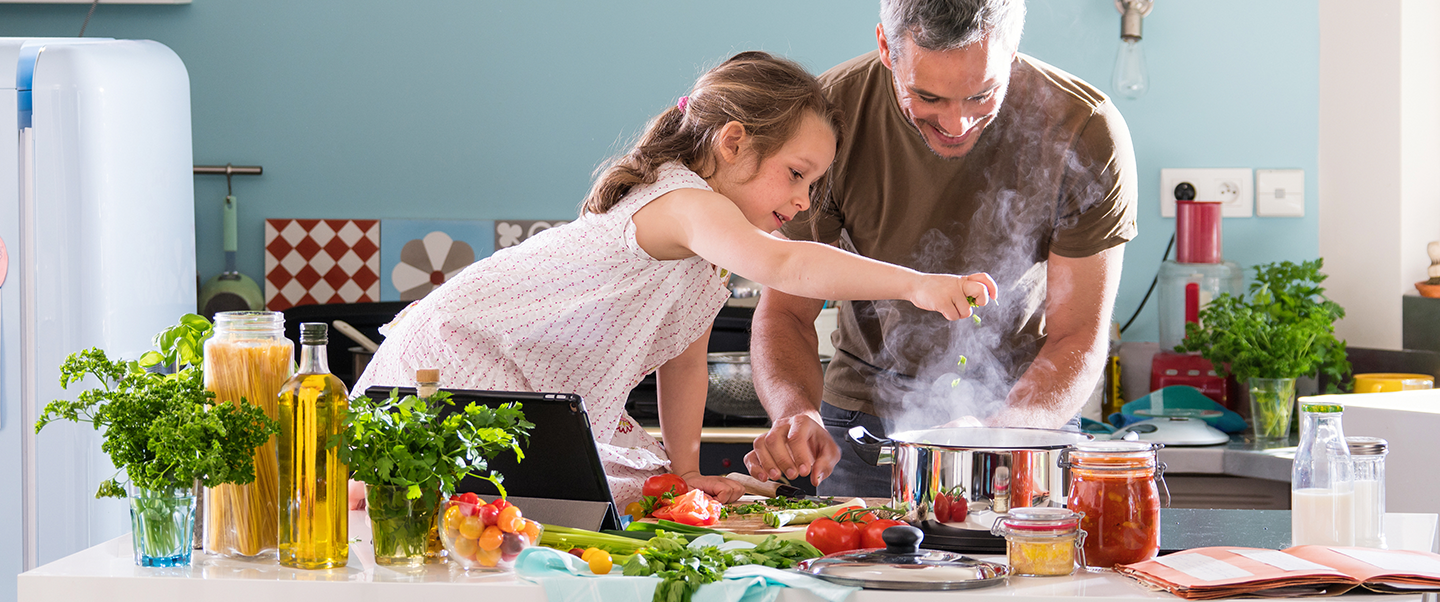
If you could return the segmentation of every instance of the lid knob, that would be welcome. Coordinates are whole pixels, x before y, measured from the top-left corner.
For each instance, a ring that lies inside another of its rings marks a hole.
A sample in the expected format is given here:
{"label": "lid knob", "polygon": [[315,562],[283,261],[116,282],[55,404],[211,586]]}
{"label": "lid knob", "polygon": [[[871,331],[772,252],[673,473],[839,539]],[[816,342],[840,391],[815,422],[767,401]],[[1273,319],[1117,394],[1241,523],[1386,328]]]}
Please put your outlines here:
{"label": "lid knob", "polygon": [[880,536],[886,545],[885,552],[889,554],[902,555],[914,555],[919,553],[919,547],[924,538],[921,529],[908,525],[897,525],[885,529]]}

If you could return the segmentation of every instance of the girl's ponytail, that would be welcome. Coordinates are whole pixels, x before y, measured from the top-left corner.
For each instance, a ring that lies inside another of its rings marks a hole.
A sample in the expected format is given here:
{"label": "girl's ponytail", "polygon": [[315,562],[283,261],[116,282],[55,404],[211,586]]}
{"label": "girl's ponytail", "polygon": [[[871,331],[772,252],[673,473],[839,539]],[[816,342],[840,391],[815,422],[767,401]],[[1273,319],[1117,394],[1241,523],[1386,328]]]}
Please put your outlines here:
{"label": "girl's ponytail", "polygon": [[713,173],[713,138],[728,122],[735,121],[744,125],[759,161],[776,152],[794,134],[805,114],[812,111],[829,121],[838,139],[841,133],[838,114],[827,101],[817,80],[796,63],[759,51],[748,51],[736,55],[702,76],[684,102],[671,107],[652,120],[631,151],[614,159],[604,167],[581,208],[584,213],[605,213],[615,206],[626,194],[638,186],[655,182],[662,165],[679,161],[705,178]]}

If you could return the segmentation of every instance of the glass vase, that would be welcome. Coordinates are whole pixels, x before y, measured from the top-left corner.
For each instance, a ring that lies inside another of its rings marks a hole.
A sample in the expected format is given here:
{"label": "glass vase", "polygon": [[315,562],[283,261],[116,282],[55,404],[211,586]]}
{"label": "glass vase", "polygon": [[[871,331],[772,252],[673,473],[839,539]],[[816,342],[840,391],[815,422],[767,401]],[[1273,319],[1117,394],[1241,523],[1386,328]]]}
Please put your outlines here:
{"label": "glass vase", "polygon": [[149,489],[131,485],[126,493],[129,500],[132,528],[132,546],[136,565],[148,567],[168,567],[189,565],[191,561],[195,503],[192,486],[178,486]]}
{"label": "glass vase", "polygon": [[439,501],[439,490],[425,491],[419,498],[407,499],[408,486],[367,485],[367,509],[372,531],[372,539],[376,563],[383,566],[415,568],[425,564],[431,529],[434,524]]}
{"label": "glass vase", "polygon": [[1286,442],[1289,437],[1295,400],[1296,378],[1250,378],[1247,382],[1249,390],[1252,421],[1256,442]]}

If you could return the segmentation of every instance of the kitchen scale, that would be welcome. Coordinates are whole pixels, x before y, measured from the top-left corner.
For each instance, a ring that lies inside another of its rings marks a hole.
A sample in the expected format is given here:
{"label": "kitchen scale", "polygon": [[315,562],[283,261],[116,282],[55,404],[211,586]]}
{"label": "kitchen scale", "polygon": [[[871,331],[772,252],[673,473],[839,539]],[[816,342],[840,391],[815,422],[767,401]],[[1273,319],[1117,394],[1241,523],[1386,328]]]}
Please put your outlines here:
{"label": "kitchen scale", "polygon": [[1226,443],[1230,441],[1229,435],[1211,426],[1204,419],[1192,417],[1165,416],[1140,421],[1119,429],[1112,435],[1112,439],[1126,439],[1132,437],[1137,440],[1164,444],[1168,446],[1202,446]]}

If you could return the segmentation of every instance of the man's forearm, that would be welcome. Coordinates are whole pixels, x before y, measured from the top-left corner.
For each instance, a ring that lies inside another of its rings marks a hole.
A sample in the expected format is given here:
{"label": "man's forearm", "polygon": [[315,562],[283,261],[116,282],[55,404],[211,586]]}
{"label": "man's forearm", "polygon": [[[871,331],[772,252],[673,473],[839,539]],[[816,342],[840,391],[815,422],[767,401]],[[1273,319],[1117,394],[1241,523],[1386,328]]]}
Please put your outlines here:
{"label": "man's forearm", "polygon": [[1008,397],[1005,409],[988,421],[995,425],[1047,428],[1060,428],[1078,413],[1093,393],[1096,383],[1102,374],[1107,349],[1106,343],[1095,337],[1074,336],[1061,340],[1049,339],[1032,364],[1017,383]]}
{"label": "man's forearm", "polygon": [[818,413],[823,384],[818,357],[818,339],[812,315],[806,322],[812,304],[816,315],[822,302],[794,297],[775,291],[768,291],[763,294],[752,323],[751,346],[752,371],[758,396],[772,420],[809,413]]}

